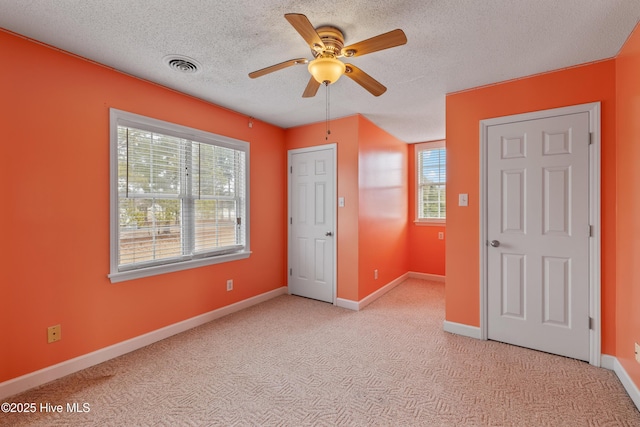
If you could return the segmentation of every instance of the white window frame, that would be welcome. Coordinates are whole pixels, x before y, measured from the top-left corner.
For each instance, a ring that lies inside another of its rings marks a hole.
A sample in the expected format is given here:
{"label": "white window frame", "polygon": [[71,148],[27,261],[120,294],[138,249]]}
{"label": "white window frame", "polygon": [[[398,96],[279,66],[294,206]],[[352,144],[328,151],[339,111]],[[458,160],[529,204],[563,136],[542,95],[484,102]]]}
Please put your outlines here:
{"label": "white window frame", "polygon": [[[250,239],[249,202],[250,198],[249,185],[249,175],[250,163],[248,142],[214,134],[196,129],[115,109],[111,108],[110,113],[110,272],[108,276],[113,283],[215,264],[244,259],[250,257]],[[119,254],[119,220],[118,169],[118,126],[124,126],[153,132],[185,139],[196,142],[231,148],[245,152],[245,189],[243,226],[245,235],[245,243],[243,248],[239,251],[231,253],[222,253],[204,257],[194,256],[188,259],[164,264],[134,268],[118,266]]]}
{"label": "white window frame", "polygon": [[[414,144],[415,164],[415,210],[414,214],[415,216],[414,223],[418,225],[446,225],[446,216],[443,218],[420,218],[420,192],[421,188],[420,183],[420,157],[419,153],[423,150],[444,148],[446,153],[446,141],[444,140]],[[447,184],[446,181],[444,184],[446,189]]]}

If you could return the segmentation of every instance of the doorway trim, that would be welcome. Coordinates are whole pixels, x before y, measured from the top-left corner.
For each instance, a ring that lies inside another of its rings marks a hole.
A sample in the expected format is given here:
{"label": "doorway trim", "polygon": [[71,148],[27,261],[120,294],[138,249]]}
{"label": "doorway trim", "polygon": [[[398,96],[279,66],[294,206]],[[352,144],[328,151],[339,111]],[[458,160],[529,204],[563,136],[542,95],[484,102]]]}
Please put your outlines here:
{"label": "doorway trim", "polygon": [[480,264],[480,339],[488,340],[488,265],[487,240],[488,214],[487,194],[488,128],[491,126],[585,112],[589,113],[590,138],[589,155],[589,221],[591,228],[591,236],[589,240],[589,313],[591,326],[589,335],[590,339],[589,363],[600,368],[601,362],[601,213],[601,109],[600,102],[590,103],[494,118],[480,121],[480,202],[479,206],[480,228],[479,244]]}
{"label": "doorway trim", "polygon": [[[328,150],[332,151],[332,160],[334,164],[333,194],[337,197],[338,174],[337,153],[337,143],[331,143],[314,146],[287,150],[287,240],[287,269],[286,273],[288,294],[292,294],[289,290],[289,283],[292,254],[291,233],[292,203],[292,155],[310,152]],[[337,203],[334,203],[334,209],[332,213],[334,226],[334,238],[332,239],[333,251],[333,269],[332,274],[333,278],[332,301],[333,306],[337,305],[337,252],[338,232]]]}

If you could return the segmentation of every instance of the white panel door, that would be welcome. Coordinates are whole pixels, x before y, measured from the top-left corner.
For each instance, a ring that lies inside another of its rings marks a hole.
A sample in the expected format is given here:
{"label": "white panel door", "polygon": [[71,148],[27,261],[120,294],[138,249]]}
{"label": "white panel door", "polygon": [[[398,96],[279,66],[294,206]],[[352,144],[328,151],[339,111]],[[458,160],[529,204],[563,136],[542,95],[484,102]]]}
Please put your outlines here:
{"label": "white panel door", "polygon": [[335,149],[324,149],[290,152],[289,239],[289,293],[332,303],[334,299],[334,272],[335,170]]}
{"label": "white panel door", "polygon": [[589,112],[489,126],[487,136],[487,166],[488,308],[488,338],[495,340],[588,361],[590,344],[589,323]]}

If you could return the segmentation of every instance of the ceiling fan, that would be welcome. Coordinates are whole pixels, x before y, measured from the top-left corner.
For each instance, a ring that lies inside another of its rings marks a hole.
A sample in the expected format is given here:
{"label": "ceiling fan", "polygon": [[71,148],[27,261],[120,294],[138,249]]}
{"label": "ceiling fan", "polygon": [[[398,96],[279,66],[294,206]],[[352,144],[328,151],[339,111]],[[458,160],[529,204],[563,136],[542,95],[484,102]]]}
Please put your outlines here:
{"label": "ceiling fan", "polygon": [[405,34],[400,28],[345,47],[343,34],[338,28],[330,26],[322,26],[315,29],[306,16],[302,14],[289,13],[284,16],[308,44],[315,59],[311,60],[300,58],[287,61],[249,73],[249,78],[256,78],[295,65],[308,64],[308,70],[312,75],[302,96],[307,97],[315,96],[321,84],[329,85],[335,82],[344,74],[375,96],[383,94],[387,88],[362,70],[351,64],[346,64],[336,58],[345,57],[356,57],[405,44],[407,39]]}

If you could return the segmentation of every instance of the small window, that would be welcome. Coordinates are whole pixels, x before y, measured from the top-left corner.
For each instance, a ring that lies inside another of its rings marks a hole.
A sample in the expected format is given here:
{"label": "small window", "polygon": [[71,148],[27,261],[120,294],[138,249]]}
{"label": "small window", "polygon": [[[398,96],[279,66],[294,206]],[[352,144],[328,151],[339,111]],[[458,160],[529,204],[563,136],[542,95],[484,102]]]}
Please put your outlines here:
{"label": "small window", "polygon": [[111,114],[111,269],[110,280],[115,282],[249,257],[248,208],[249,143],[169,123],[112,109]]}
{"label": "small window", "polygon": [[416,221],[426,223],[444,223],[446,219],[446,154],[445,141],[438,141],[434,142],[415,144],[417,166],[416,164],[417,178],[417,212]]}

